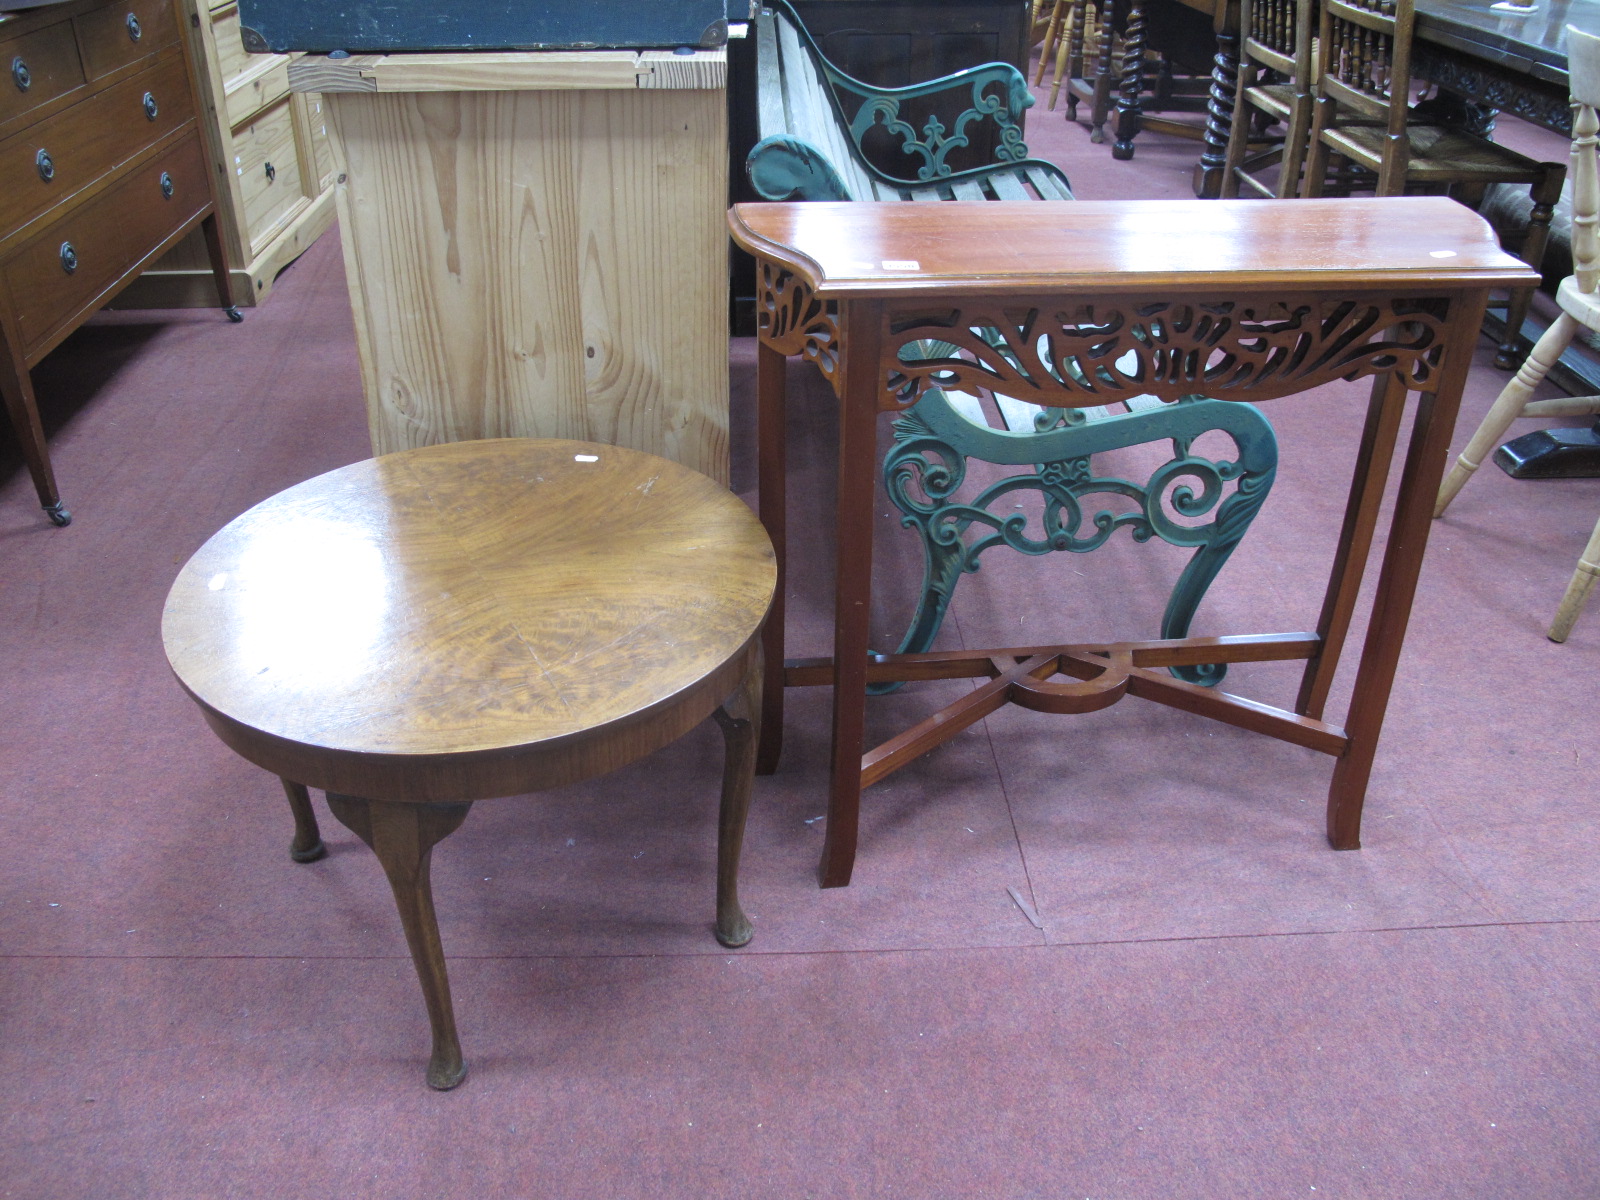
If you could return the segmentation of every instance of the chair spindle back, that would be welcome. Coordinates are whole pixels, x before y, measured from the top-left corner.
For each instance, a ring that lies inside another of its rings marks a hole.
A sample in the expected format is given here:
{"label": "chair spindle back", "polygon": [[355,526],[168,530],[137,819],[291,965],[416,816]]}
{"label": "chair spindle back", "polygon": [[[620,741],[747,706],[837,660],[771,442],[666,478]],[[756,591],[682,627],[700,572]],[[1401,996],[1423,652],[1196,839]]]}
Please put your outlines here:
{"label": "chair spindle back", "polygon": [[1600,133],[1600,121],[1596,111],[1600,106],[1600,36],[1591,35],[1569,26],[1567,32],[1571,99],[1575,110],[1569,174],[1572,190],[1572,246],[1575,276],[1581,291],[1592,294],[1600,283],[1600,236],[1597,232],[1597,223],[1600,219],[1600,165],[1597,161],[1597,137]]}

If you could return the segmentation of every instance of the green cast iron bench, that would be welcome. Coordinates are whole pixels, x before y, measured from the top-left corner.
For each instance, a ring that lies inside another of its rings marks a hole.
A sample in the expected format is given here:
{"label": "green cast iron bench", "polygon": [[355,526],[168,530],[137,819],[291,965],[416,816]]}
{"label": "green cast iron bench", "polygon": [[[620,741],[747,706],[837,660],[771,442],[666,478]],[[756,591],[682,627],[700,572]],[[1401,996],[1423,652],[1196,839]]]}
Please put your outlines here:
{"label": "green cast iron bench", "polygon": [[[1162,620],[1161,638],[1185,638],[1199,601],[1241,540],[1270,490],[1277,463],[1276,439],[1266,418],[1252,406],[1191,395],[1169,405],[1149,395],[1119,405],[1080,409],[1045,408],[996,393],[979,396],[932,388],[894,423],[895,439],[882,467],[886,492],[922,541],[925,579],[898,653],[919,653],[931,647],[961,576],[978,570],[983,554],[1002,545],[1028,555],[1092,552],[1122,528],[1141,543],[1154,537],[1195,551],[1174,586]],[[1008,63],[990,63],[905,88],[876,88],[845,74],[822,54],[786,0],[771,0],[755,21],[760,139],[747,157],[746,171],[758,195],[773,201],[1073,201],[1068,179],[1056,165],[1027,155],[1020,117],[1035,102],[1021,73]],[[1092,456],[1170,439],[1172,455],[1141,483],[1094,471]],[[969,483],[968,460],[1034,469],[980,486]],[[1232,439],[1236,457],[1217,460],[1190,452],[1192,443],[1213,430]],[[1180,678],[1210,686],[1224,678],[1224,664],[1173,667]],[[990,163],[956,171],[949,159],[976,144],[993,148]],[[998,331],[974,330],[998,358],[1014,355]],[[959,354],[951,344],[930,341],[919,348],[931,359]],[[904,161],[903,174],[890,174],[880,164]],[[867,156],[867,139],[876,139],[876,164]],[[1158,322],[1149,337],[1166,336]]]}
{"label": "green cast iron bench", "polygon": [[[1072,200],[1072,192],[1064,172],[1048,161],[1030,158],[1022,136],[1022,113],[1035,102],[1020,71],[1008,63],[988,63],[910,87],[886,89],[868,85],[839,70],[824,56],[786,0],[773,0],[756,18],[759,141],[747,157],[747,171],[757,193],[767,200],[849,201],[1026,200]],[[979,141],[986,134],[993,161],[978,167],[955,171],[949,159]],[[865,140],[876,136],[891,143],[890,160],[904,166],[892,175],[869,161]],[[907,118],[915,108],[920,131]]]}

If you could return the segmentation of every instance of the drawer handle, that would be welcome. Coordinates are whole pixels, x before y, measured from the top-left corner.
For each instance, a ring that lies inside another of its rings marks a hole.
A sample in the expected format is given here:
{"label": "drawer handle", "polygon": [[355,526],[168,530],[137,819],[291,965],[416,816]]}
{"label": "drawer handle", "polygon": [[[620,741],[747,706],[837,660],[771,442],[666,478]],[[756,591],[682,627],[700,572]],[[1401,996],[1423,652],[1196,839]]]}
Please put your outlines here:
{"label": "drawer handle", "polygon": [[138,18],[135,13],[129,12],[126,18],[126,28],[131,41],[138,42],[142,35],[142,29]]}
{"label": "drawer handle", "polygon": [[160,177],[160,189],[164,197],[169,200],[173,197],[175,188],[170,173],[163,171]]}
{"label": "drawer handle", "polygon": [[53,160],[47,150],[40,148],[36,154],[36,167],[39,175],[43,181],[48,182],[52,181],[55,174]]}
{"label": "drawer handle", "polygon": [[19,91],[26,92],[31,85],[31,73],[21,55],[14,57],[11,64],[11,73],[15,84]]}
{"label": "drawer handle", "polygon": [[152,93],[147,91],[143,96],[142,103],[145,114],[150,121],[155,121],[158,115],[159,110],[158,105]]}
{"label": "drawer handle", "polygon": [[268,181],[271,182],[275,180],[276,172],[274,165],[269,160],[265,164],[265,174]]}
{"label": "drawer handle", "polygon": [[69,275],[75,272],[78,266],[78,255],[70,242],[63,242],[60,247],[59,254],[63,270]]}

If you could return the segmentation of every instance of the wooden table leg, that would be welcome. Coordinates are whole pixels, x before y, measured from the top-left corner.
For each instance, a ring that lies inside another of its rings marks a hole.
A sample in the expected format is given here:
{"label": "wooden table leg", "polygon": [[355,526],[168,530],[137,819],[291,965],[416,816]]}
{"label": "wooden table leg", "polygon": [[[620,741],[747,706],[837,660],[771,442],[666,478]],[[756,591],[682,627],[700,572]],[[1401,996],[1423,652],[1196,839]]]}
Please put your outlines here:
{"label": "wooden table leg", "polygon": [[291,843],[290,856],[296,863],[313,863],[327,856],[327,852],[306,786],[286,778],[280,778],[295,822],[295,833]]}
{"label": "wooden table leg", "polygon": [[733,949],[749,943],[754,931],[738,899],[738,875],[743,839],[751,796],[762,718],[763,664],[759,648],[750,670],[737,691],[714,713],[725,739],[725,759],[719,815],[717,887],[715,935],[721,944]]}
{"label": "wooden table leg", "polygon": [[1327,814],[1327,836],[1334,849],[1358,849],[1364,799],[1422,565],[1434,501],[1439,490],[1462,391],[1471,359],[1473,332],[1481,326],[1484,307],[1481,295],[1476,303],[1462,304],[1463,312],[1450,314],[1456,334],[1446,349],[1446,365],[1436,393],[1420,395],[1373,604],[1372,614],[1346,720],[1349,747],[1336,763],[1329,790]]}
{"label": "wooden table leg", "polygon": [[1321,720],[1357,603],[1408,394],[1403,381],[1391,373],[1374,378],[1369,398],[1368,411],[1352,477],[1351,487],[1317,630],[1322,643],[1316,655],[1307,660],[1294,711]]}
{"label": "wooden table leg", "polygon": [[776,579],[774,596],[763,629],[763,655],[770,667],[763,685],[756,773],[773,774],[781,754],[784,707],[784,684],[786,568],[786,357],[763,342],[758,347],[758,513],[775,551]]}
{"label": "wooden table leg", "polygon": [[1145,46],[1145,0],[1130,0],[1124,36],[1119,92],[1114,125],[1113,157],[1118,160],[1130,160],[1134,153],[1134,138],[1142,127],[1142,95]]}
{"label": "wooden table leg", "polygon": [[873,520],[877,464],[876,443],[877,405],[882,383],[880,306],[858,302],[852,309],[850,327],[842,340],[847,349],[841,390],[836,509],[836,573],[833,707],[829,804],[820,876],[821,887],[847,886],[850,881],[857,844],[862,779],[873,542]]}
{"label": "wooden table leg", "polygon": [[1212,79],[1209,91],[1202,153],[1194,171],[1192,183],[1194,194],[1200,198],[1217,198],[1221,193],[1227,146],[1236,112],[1240,38],[1239,26],[1240,14],[1238,0],[1219,4],[1214,20],[1217,37],[1217,49],[1213,62]]}
{"label": "wooden table leg", "polygon": [[432,1029],[432,1053],[427,1071],[427,1084],[442,1091],[457,1086],[466,1074],[455,1025],[446,969],[431,892],[430,867],[432,847],[461,825],[472,805],[468,803],[412,804],[363,799],[329,792],[327,797],[332,814],[372,848],[389,879],[425,1000]]}

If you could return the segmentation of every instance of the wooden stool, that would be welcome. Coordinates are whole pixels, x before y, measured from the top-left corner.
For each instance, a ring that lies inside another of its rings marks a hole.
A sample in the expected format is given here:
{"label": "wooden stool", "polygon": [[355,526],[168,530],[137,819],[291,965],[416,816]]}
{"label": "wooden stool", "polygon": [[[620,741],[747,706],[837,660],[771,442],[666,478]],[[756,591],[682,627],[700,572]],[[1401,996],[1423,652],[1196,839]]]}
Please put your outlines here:
{"label": "wooden stool", "polygon": [[681,736],[715,712],[727,740],[719,832],[716,935],[724,945],[741,946],[752,934],[737,898],[737,868],[753,770],[761,681],[760,634],[777,578],[771,544],[748,507],[713,481],[675,462],[631,450],[572,441],[505,439],[436,445],[357,463],[297,485],[247,511],[210,539],[181,570],[165,605],[162,636],[173,671],[219,737],[242,756],[291,782],[326,789],[332,813],[375,851],[393,890],[433,1027],[429,1085],[452,1088],[464,1075],[429,880],[431,847],[460,825],[473,801],[555,787],[621,767]]}

